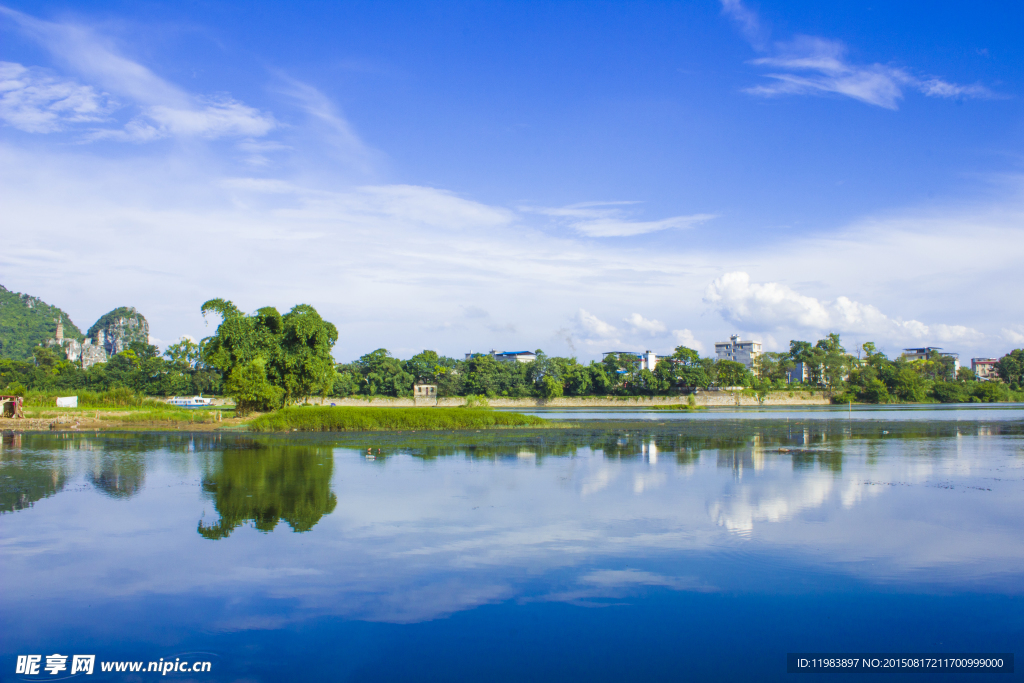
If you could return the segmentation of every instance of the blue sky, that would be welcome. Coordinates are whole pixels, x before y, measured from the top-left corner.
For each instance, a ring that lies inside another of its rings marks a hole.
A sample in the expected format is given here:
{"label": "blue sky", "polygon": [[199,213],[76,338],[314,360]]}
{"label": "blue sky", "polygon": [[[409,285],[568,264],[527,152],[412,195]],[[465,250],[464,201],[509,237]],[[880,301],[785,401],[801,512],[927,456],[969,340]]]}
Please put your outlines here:
{"label": "blue sky", "polygon": [[936,345],[970,355],[999,355],[1024,344],[1024,306],[1020,301],[1022,238],[1022,14],[1016,4],[867,6],[858,4],[727,2],[689,3],[8,3],[0,8],[0,195],[7,246],[0,255],[0,283],[64,307],[83,328],[115,305],[135,305],[149,318],[156,343],[210,334],[197,310],[205,299],[223,295],[246,309],[312,303],[342,331],[335,356],[345,361],[383,345],[404,358],[426,347],[458,356],[469,350],[537,348],[587,359],[620,347],[667,352],[681,342],[704,350],[736,331],[776,349],[838,330],[850,347],[872,339],[893,355],[905,346]]}

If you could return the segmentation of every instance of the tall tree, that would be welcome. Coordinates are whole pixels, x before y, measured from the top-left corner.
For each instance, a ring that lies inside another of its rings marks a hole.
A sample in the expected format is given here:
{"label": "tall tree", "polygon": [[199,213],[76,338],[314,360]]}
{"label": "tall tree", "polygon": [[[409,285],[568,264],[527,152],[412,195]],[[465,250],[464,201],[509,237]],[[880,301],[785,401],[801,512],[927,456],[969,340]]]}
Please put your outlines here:
{"label": "tall tree", "polygon": [[204,303],[201,309],[204,315],[212,312],[220,315],[222,320],[214,335],[203,341],[203,360],[222,371],[227,379],[225,389],[239,397],[247,396],[245,408],[263,410],[317,393],[326,394],[331,390],[335,375],[334,364],[330,352],[338,336],[337,327],[323,320],[312,306],[300,304],[283,316],[273,307],[260,308],[254,315],[246,315],[231,302],[223,299],[214,299]]}
{"label": "tall tree", "polygon": [[1008,384],[1015,390],[1020,389],[1024,384],[1024,349],[1016,349],[1001,358],[996,364],[996,369],[1001,379]]}

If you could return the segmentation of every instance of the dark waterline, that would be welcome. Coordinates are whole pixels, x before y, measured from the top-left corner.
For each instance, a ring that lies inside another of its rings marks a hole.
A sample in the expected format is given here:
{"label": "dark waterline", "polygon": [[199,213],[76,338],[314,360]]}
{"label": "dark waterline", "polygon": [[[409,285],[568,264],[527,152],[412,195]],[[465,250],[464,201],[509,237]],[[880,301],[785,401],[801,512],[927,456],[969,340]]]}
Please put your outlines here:
{"label": "dark waterline", "polygon": [[[434,434],[281,435],[131,433],[87,435],[4,434],[0,451],[0,617],[6,625],[0,647],[0,680],[55,680],[59,676],[15,676],[17,654],[97,654],[97,660],[205,659],[213,663],[208,674],[168,674],[179,680],[235,681],[597,680],[785,680],[786,652],[1014,652],[1024,635],[1024,424],[1019,411],[969,410],[970,420],[940,409],[904,417],[847,420],[723,413],[683,422],[639,418],[581,423],[577,429]],[[1018,680],[1019,674],[907,674],[915,680]],[[130,675],[97,672],[85,680],[131,680]],[[811,674],[812,679],[849,678],[850,674]]]}
{"label": "dark waterline", "polygon": [[874,421],[919,420],[985,421],[990,420],[1018,420],[1024,413],[1024,404],[1016,403],[998,404],[922,404],[876,405],[782,406],[716,406],[690,412],[684,409],[672,410],[624,405],[620,407],[544,408],[503,408],[498,410],[514,411],[555,420],[613,420],[622,419],[655,421],[666,420],[727,420],[740,418],[750,420],[870,420]]}

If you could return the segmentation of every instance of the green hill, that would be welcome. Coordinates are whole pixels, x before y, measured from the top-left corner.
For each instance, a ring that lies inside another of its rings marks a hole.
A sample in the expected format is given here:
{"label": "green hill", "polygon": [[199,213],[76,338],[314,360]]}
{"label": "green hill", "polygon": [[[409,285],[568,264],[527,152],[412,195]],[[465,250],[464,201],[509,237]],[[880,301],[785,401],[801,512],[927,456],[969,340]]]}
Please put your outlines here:
{"label": "green hill", "polygon": [[[133,307],[119,307],[102,316],[89,329],[86,335],[97,343],[101,343],[109,354],[114,354],[128,348],[134,342],[148,344],[149,334],[148,321]],[[103,337],[102,341],[98,341],[101,331]]]}
{"label": "green hill", "polygon": [[36,297],[11,291],[0,285],[0,359],[26,360],[33,358],[33,348],[56,335],[56,320],[59,316],[63,322],[63,333],[65,338],[72,338],[80,341],[84,339],[84,335],[74,324],[66,313],[57,307],[49,305]]}

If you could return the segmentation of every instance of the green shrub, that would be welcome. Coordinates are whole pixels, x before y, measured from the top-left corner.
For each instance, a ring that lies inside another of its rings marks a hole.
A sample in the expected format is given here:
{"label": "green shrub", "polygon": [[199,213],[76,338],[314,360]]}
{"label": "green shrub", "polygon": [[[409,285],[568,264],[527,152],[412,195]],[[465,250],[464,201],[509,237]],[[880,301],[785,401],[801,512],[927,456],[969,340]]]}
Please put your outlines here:
{"label": "green shrub", "polygon": [[952,382],[934,382],[932,389],[932,395],[938,400],[943,403],[960,403],[969,400],[968,394],[962,385]]}
{"label": "green shrub", "polygon": [[265,362],[261,359],[257,359],[249,363],[236,366],[232,371],[225,385],[225,392],[233,397],[239,415],[270,410],[280,407],[284,399],[285,391],[280,387],[272,385],[267,376]]}
{"label": "green shrub", "polygon": [[1009,388],[1001,382],[990,381],[978,382],[974,388],[972,394],[981,402],[986,402],[990,403],[1010,401],[1012,397]]}
{"label": "green shrub", "polygon": [[487,410],[491,409],[488,399],[483,396],[479,396],[470,394],[466,397],[466,401],[462,408]]}

